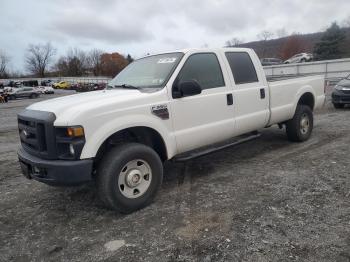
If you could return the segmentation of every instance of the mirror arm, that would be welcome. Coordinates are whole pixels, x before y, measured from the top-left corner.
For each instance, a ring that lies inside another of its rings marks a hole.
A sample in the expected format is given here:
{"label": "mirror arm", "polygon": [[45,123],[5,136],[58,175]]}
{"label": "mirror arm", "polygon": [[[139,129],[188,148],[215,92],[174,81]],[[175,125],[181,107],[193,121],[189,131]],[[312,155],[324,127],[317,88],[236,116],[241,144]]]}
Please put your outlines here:
{"label": "mirror arm", "polygon": [[172,92],[172,97],[175,98],[179,98],[183,97],[183,94],[182,93],[177,86],[174,86]]}

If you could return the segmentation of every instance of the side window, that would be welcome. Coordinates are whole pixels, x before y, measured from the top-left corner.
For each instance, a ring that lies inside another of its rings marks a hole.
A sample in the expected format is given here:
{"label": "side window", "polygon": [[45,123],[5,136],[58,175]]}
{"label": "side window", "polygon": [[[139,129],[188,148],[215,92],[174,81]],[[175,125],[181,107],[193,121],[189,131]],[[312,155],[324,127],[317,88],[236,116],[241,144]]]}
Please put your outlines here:
{"label": "side window", "polygon": [[236,84],[242,84],[249,83],[258,82],[258,79],[254,65],[248,53],[244,52],[226,52],[225,54],[230,66],[234,79]]}
{"label": "side window", "polygon": [[190,56],[185,63],[178,76],[178,81],[180,82],[192,80],[196,80],[200,85],[202,89],[208,89],[212,88],[221,87],[225,85],[224,81],[223,76],[219,62],[215,54],[211,53],[205,53],[201,54],[195,54]]}

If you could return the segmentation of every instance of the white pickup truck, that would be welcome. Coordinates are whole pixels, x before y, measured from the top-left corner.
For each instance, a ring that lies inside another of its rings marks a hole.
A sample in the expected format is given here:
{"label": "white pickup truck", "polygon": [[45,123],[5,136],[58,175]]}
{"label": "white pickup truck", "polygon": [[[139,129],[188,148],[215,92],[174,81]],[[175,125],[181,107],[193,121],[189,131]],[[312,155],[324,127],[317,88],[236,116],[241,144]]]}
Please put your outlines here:
{"label": "white pickup truck", "polygon": [[68,96],[44,101],[31,105],[18,115],[18,122],[21,144],[18,154],[23,174],[27,177],[52,185],[73,185],[94,180],[101,199],[108,207],[126,213],[142,208],[151,202],[162,182],[163,172],[163,162],[171,159],[184,160],[225,147],[223,141],[231,139],[231,144],[239,143],[256,137],[258,130],[275,124],[286,127],[288,140],[299,142],[307,140],[310,136],[313,128],[313,110],[322,106],[325,100],[323,75],[268,82],[257,55],[251,49],[235,48],[223,48],[221,49],[191,49],[148,56],[134,61],[113,79],[105,90]]}

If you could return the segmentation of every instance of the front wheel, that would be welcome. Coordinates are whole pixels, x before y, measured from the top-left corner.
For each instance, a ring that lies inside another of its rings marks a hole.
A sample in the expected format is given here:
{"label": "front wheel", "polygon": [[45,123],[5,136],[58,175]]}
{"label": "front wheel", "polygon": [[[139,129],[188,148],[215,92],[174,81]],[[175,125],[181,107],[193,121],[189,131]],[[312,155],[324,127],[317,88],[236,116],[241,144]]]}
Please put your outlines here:
{"label": "front wheel", "polygon": [[96,179],[98,194],[107,207],[118,211],[122,213],[129,213],[142,208],[150,204],[154,198],[162,182],[163,176],[163,165],[158,155],[153,149],[142,144],[134,143],[122,144],[111,149],[101,161],[98,166]]}
{"label": "front wheel", "polygon": [[298,105],[295,112],[294,117],[286,123],[286,130],[287,136],[290,141],[297,142],[302,142],[308,140],[311,135],[313,128],[313,113],[309,106],[303,105]]}

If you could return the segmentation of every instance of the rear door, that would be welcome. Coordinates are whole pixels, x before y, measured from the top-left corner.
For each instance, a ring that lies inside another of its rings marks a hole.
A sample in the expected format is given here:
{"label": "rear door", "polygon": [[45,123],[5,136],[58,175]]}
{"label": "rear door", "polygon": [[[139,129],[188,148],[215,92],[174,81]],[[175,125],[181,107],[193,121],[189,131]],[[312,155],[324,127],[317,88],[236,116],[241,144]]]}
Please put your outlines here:
{"label": "rear door", "polygon": [[[269,90],[262,66],[258,64],[259,61],[257,57],[254,53],[245,51],[226,51],[224,53],[225,59],[231,80],[231,87],[233,94],[233,101],[235,121],[235,131],[237,135],[256,130],[265,127],[268,122],[270,112],[269,111]],[[254,55],[254,59],[250,58]]]}
{"label": "rear door", "polygon": [[[214,51],[209,53],[195,53],[186,55],[178,68],[182,68],[177,75],[171,82],[170,97],[170,107],[172,115],[174,132],[177,143],[178,153],[185,152],[196,148],[214,143],[232,136],[234,132],[234,116],[232,102],[232,94],[229,87],[226,83],[230,82],[227,73],[221,69],[224,65],[223,59]],[[189,80],[196,80],[200,85],[202,89],[202,93],[197,95],[178,98],[174,98],[171,94],[177,83]]]}

